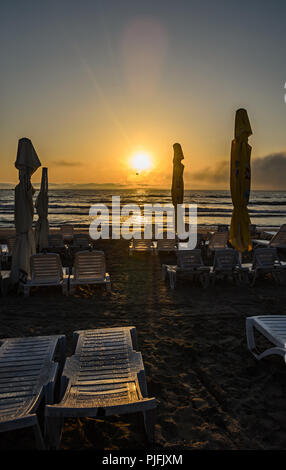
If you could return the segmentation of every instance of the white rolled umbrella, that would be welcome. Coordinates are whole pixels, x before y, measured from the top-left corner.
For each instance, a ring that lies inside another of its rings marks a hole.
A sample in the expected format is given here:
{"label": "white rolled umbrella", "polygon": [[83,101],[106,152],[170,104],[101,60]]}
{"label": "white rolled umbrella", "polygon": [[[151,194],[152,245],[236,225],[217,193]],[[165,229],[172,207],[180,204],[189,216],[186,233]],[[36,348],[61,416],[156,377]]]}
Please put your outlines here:
{"label": "white rolled umbrella", "polygon": [[35,236],[36,243],[36,247],[38,247],[39,251],[48,247],[49,222],[48,221],[48,175],[47,171],[48,169],[44,167],[42,170],[41,188],[35,203],[36,210],[38,214],[38,219],[36,223]]}
{"label": "white rolled umbrella", "polygon": [[16,241],[13,253],[10,279],[12,283],[17,283],[20,279],[24,278],[30,274],[30,256],[35,253],[35,241],[32,227],[34,211],[33,200],[34,189],[31,184],[30,178],[41,164],[36,152],[30,139],[23,138],[19,139],[17,155],[15,166],[19,171],[19,183],[15,188],[15,206],[14,210],[16,234]]}

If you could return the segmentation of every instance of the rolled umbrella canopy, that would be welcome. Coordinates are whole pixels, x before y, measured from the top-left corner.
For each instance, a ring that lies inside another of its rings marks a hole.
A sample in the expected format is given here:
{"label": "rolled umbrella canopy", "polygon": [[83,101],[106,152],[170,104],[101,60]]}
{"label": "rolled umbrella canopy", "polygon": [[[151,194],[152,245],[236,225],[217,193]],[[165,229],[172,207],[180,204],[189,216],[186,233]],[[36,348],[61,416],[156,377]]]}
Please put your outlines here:
{"label": "rolled umbrella canopy", "polygon": [[231,151],[231,163],[230,182],[233,207],[229,240],[232,246],[240,252],[252,250],[250,234],[250,226],[251,222],[249,216],[247,206],[249,201],[251,177],[250,161],[252,148],[248,143],[248,137],[252,135],[252,131],[246,109],[240,109],[236,111],[235,126],[235,137],[232,142]]}
{"label": "rolled umbrella canopy", "polygon": [[174,151],[173,164],[173,169],[172,186],[171,190],[172,200],[175,210],[175,230],[177,233],[177,204],[183,204],[184,196],[184,182],[183,178],[184,166],[181,161],[184,157],[182,149],[180,143],[175,143],[173,146]]}
{"label": "rolled umbrella canopy", "polygon": [[26,138],[19,139],[17,155],[15,166],[19,171],[19,183],[15,188],[15,217],[16,241],[13,253],[10,279],[12,283],[16,283],[30,274],[30,256],[35,253],[35,241],[32,227],[34,211],[33,200],[34,189],[31,184],[30,179],[33,174],[41,164],[36,152],[30,140]]}
{"label": "rolled umbrella canopy", "polygon": [[43,168],[42,171],[41,188],[35,203],[36,210],[38,214],[38,219],[36,225],[35,238],[36,242],[36,246],[40,251],[48,247],[49,222],[48,221],[48,179],[47,168]]}

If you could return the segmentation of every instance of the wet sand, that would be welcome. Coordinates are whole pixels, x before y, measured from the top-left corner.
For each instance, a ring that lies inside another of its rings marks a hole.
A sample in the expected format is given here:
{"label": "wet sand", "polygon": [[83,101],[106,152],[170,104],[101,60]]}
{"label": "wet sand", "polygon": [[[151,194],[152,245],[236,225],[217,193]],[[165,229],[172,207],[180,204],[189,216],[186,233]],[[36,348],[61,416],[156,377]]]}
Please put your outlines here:
{"label": "wet sand", "polygon": [[[0,337],[60,334],[67,335],[67,354],[71,354],[72,331],[82,329],[134,325],[137,329],[138,342],[145,366],[149,396],[157,398],[156,448],[189,449],[284,449],[286,445],[286,367],[281,357],[273,356],[257,362],[247,350],[245,332],[245,318],[252,315],[275,314],[286,314],[286,286],[277,286],[271,278],[257,281],[256,287],[240,287],[225,281],[220,281],[206,290],[184,278],[179,278],[176,289],[172,291],[161,279],[161,262],[176,262],[171,254],[159,257],[148,254],[136,254],[128,257],[128,241],[98,241],[96,246],[106,252],[107,269],[111,276],[112,292],[109,296],[101,286],[79,288],[73,297],[64,297],[57,288],[33,289],[30,298],[25,299],[11,294],[0,299]],[[85,449],[111,450],[122,449],[146,449],[148,445],[144,434],[143,418],[140,413],[99,419],[70,419],[65,421],[61,447],[66,450]],[[0,449],[32,449],[36,446],[32,431],[25,429],[1,434]]]}

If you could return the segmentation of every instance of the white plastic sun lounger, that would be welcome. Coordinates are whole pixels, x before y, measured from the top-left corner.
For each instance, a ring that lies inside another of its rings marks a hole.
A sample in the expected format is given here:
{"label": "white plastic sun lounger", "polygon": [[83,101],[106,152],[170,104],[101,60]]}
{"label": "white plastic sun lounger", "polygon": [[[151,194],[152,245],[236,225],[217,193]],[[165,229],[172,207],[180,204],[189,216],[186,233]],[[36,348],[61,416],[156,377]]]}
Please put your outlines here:
{"label": "white plastic sun lounger", "polygon": [[228,248],[228,244],[229,232],[227,231],[223,231],[221,232],[216,232],[212,234],[208,244],[208,252],[211,253],[217,251],[215,250],[220,250]]}
{"label": "white plastic sun lounger", "polygon": [[74,234],[72,248],[79,249],[77,248],[83,249],[87,249],[91,248],[91,244],[90,239],[88,234],[78,233],[79,234]]}
{"label": "white plastic sun lounger", "polygon": [[270,239],[272,240],[264,240],[256,239],[252,240],[252,243],[257,246],[282,249],[286,249],[286,224],[283,224],[280,228],[278,232],[274,234],[274,236]]}
{"label": "white plastic sun lounger", "polygon": [[212,283],[214,284],[217,278],[221,276],[228,276],[232,278],[237,284],[241,282],[248,283],[249,277],[249,268],[246,266],[242,266],[239,259],[239,255],[237,251],[231,248],[227,248],[220,250],[216,250],[214,256],[214,261],[212,273]]}
{"label": "white plastic sun lounger", "polygon": [[64,242],[63,237],[61,233],[56,233],[54,234],[50,234],[48,237],[48,250],[60,251],[61,252],[65,251],[66,248]]}
{"label": "white plastic sun lounger", "polygon": [[64,242],[66,242],[68,243],[72,241],[74,236],[74,227],[71,225],[65,224],[67,225],[63,225],[60,227],[62,235]]}
{"label": "white plastic sun lounger", "polygon": [[[0,339],[0,432],[4,432],[27,427],[33,427],[38,447],[43,449],[45,447],[36,412],[39,405],[44,396],[46,403],[52,404],[54,397],[54,386],[58,370],[61,371],[65,357],[65,336],[42,336],[40,337],[35,337]],[[57,348],[59,348],[60,356],[60,364],[53,361],[55,353]]]}
{"label": "white plastic sun lounger", "polygon": [[[248,348],[255,358],[259,360],[265,357],[273,354],[277,354],[283,356],[286,363],[286,315],[272,315],[270,316],[260,316],[248,317],[246,320],[246,330],[247,342]],[[267,340],[273,343],[274,347],[268,349],[261,353],[257,351],[254,334],[255,329],[267,338]]]}
{"label": "white plastic sun lounger", "polygon": [[67,359],[61,379],[61,398],[60,403],[46,406],[45,412],[46,418],[46,427],[49,447],[58,448],[60,442],[62,425],[65,417],[102,417],[117,414],[125,414],[135,412],[143,412],[146,432],[150,441],[154,441],[154,430],[156,402],[155,398],[148,398],[145,374],[141,353],[137,351],[136,327],[119,328],[101,329],[78,331],[74,333],[74,339],[75,347],[73,356]]}
{"label": "white plastic sun lounger", "polygon": [[190,275],[198,278],[204,288],[205,288],[209,285],[210,267],[204,265],[201,255],[201,249],[196,249],[192,250],[177,250],[177,265],[172,265],[162,264],[162,279],[165,280],[168,273],[170,284],[171,289],[174,289],[176,284],[177,273],[180,272],[184,274]]}
{"label": "white plastic sun lounger", "polygon": [[133,238],[129,246],[129,255],[132,255],[134,251],[135,252],[142,252],[140,253],[147,252],[151,252],[153,255],[154,249],[153,242],[152,240],[144,239],[137,239]]}
{"label": "white plastic sun lounger", "polygon": [[281,282],[281,273],[286,268],[285,264],[282,264],[277,254],[276,248],[266,248],[268,249],[260,248],[256,248],[254,251],[254,255],[253,262],[251,267],[250,274],[252,276],[252,280],[251,285],[253,286],[257,278],[260,274],[265,275],[263,274],[271,273],[275,281],[279,283]]}
{"label": "white plastic sun lounger", "polygon": [[177,250],[177,243],[175,239],[159,239],[154,242],[154,252],[157,256],[160,252],[176,252]]}
{"label": "white plastic sun lounger", "polygon": [[110,275],[106,271],[105,255],[103,251],[94,250],[92,251],[80,251],[75,254],[75,258],[73,271],[70,277],[70,293],[73,294],[74,290],[74,286],[84,284],[105,284],[107,290],[110,291],[111,287]]}
{"label": "white plastic sun lounger", "polygon": [[28,279],[26,283],[21,285],[23,289],[25,296],[29,296],[31,287],[42,287],[57,286],[61,287],[64,295],[67,295],[68,291],[68,280],[69,276],[67,272],[67,269],[63,268],[59,254],[55,253],[46,253],[42,254],[35,254],[30,257],[31,271],[31,279]]}

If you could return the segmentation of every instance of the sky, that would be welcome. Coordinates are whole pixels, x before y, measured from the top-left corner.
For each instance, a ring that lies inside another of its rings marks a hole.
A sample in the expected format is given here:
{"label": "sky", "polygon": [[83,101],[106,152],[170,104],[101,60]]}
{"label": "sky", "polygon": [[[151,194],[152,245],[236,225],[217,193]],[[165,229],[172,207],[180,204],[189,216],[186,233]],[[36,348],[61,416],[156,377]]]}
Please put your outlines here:
{"label": "sky", "polygon": [[[17,182],[18,174],[14,166],[19,138],[26,137],[31,139],[43,166],[49,167],[49,181],[56,183],[109,183],[132,186],[170,187],[172,176],[173,143],[180,142],[184,153],[185,187],[191,189],[220,189],[229,187],[229,165],[231,141],[233,137],[235,112],[240,106],[247,109],[253,132],[249,142],[252,147],[252,188],[257,189],[286,189],[286,134],[285,129],[286,107],[286,65],[285,0],[175,0],[103,0],[24,0],[0,0],[0,182]],[[129,162],[139,152],[148,156],[152,166],[140,173]],[[41,173],[39,169],[32,178],[34,182],[40,181]]]}

